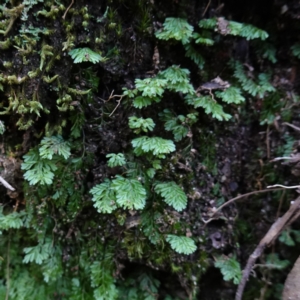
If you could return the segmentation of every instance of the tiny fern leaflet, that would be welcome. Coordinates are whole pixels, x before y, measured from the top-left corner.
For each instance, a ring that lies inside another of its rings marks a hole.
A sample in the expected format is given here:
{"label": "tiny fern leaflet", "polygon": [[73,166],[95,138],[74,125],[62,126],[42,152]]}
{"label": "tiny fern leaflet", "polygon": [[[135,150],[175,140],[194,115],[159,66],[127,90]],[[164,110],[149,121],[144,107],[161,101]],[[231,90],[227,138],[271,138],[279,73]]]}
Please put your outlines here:
{"label": "tiny fern leaflet", "polygon": [[62,137],[58,135],[59,136],[44,137],[40,144],[41,146],[39,149],[40,157],[43,158],[51,160],[53,157],[53,155],[57,154],[63,156],[66,160],[71,155],[69,143],[65,141]]}
{"label": "tiny fern leaflet", "polygon": [[36,150],[31,149],[25,156],[24,154],[24,161],[21,166],[21,169],[26,171],[24,174],[24,178],[28,181],[30,185],[34,185],[38,183],[42,185],[46,184],[50,185],[53,181],[54,175],[54,171],[58,170],[57,169],[57,165],[56,167],[55,162],[47,159],[42,159],[39,154],[37,150]]}
{"label": "tiny fern leaflet", "polygon": [[155,192],[161,195],[161,196],[168,205],[172,206],[175,210],[180,211],[181,211],[186,208],[187,202],[187,197],[183,190],[174,182],[163,182],[155,185]]}
{"label": "tiny fern leaflet", "polygon": [[115,190],[116,194],[116,200],[118,204],[119,205],[124,208],[133,209],[140,209],[144,208],[146,200],[146,191],[145,189],[139,181],[135,179],[128,179],[118,175],[115,177],[117,178],[112,181],[112,188]]}
{"label": "tiny fern leaflet", "polygon": [[135,116],[131,116],[133,117],[129,117],[129,127],[134,130],[135,133],[138,134],[142,131],[144,132],[153,131],[155,124],[151,118],[143,119],[145,118],[138,118]]}
{"label": "tiny fern leaflet", "polygon": [[220,257],[215,261],[215,267],[219,268],[222,274],[225,281],[233,280],[234,285],[235,284],[239,284],[240,281],[242,276],[242,273],[239,262],[234,258]]}
{"label": "tiny fern leaflet", "polygon": [[172,235],[167,235],[166,239],[170,244],[172,249],[178,253],[182,254],[189,255],[196,251],[197,248],[194,241],[190,238],[189,237]]}
{"label": "tiny fern leaflet", "polygon": [[111,186],[111,181],[107,179],[105,179],[105,180],[102,184],[97,185],[90,190],[90,192],[93,196],[92,201],[94,202],[94,206],[100,214],[101,213],[111,213],[117,208],[116,203],[116,198],[115,191]]}
{"label": "tiny fern leaflet", "polygon": [[169,153],[175,151],[175,146],[172,140],[168,140],[158,137],[151,137],[143,136],[132,140],[131,142],[134,148],[135,148],[134,151],[137,155],[141,155],[148,152],[152,153],[154,155],[168,154]]}
{"label": "tiny fern leaflet", "polygon": [[165,40],[174,39],[178,41],[180,41],[184,44],[188,43],[190,38],[191,38],[194,28],[188,23],[186,19],[176,18],[166,18],[166,19],[163,25],[163,29],[155,33],[155,34],[158,39]]}
{"label": "tiny fern leaflet", "polygon": [[71,56],[74,61],[74,63],[88,62],[92,62],[94,64],[105,61],[106,59],[96,52],[95,52],[89,48],[85,47],[86,48],[79,48],[71,50],[68,54]]}
{"label": "tiny fern leaflet", "polygon": [[233,103],[238,104],[239,104],[245,101],[245,98],[242,96],[241,91],[239,88],[233,87],[229,87],[224,91],[220,92],[216,92],[216,95],[220,98],[225,102],[229,104]]}
{"label": "tiny fern leaflet", "polygon": [[108,163],[107,163],[109,167],[111,167],[122,166],[126,164],[126,162],[124,154],[120,153],[116,154],[112,153],[108,154],[107,153],[106,157],[109,158]]}

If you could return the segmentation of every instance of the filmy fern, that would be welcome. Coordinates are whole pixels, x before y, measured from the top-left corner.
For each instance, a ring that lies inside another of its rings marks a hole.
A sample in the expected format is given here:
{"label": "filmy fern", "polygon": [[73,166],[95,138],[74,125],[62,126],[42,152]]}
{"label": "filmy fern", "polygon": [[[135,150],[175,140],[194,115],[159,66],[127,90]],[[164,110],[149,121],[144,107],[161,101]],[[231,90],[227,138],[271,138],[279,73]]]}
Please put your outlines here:
{"label": "filmy fern", "polygon": [[55,154],[63,156],[65,160],[66,159],[71,155],[70,151],[70,147],[68,142],[64,140],[61,136],[54,136],[50,137],[44,137],[40,144],[39,151],[40,157],[44,159],[48,159],[51,160]]}
{"label": "filmy fern", "polygon": [[108,161],[107,163],[109,167],[111,167],[122,166],[126,164],[126,162],[124,154],[120,153],[116,154],[110,153],[112,154],[107,154],[106,157],[110,159]]}
{"label": "filmy fern", "polygon": [[172,249],[177,252],[182,254],[189,255],[196,251],[196,246],[193,240],[194,239],[188,238],[190,237],[171,235],[170,234],[166,236],[166,240],[170,243]]}
{"label": "filmy fern", "polygon": [[180,41],[184,44],[188,43],[189,39],[192,35],[194,28],[188,23],[186,19],[174,18],[166,18],[166,19],[163,25],[163,29],[159,31],[155,34],[158,39],[165,40],[174,39],[178,41]]}
{"label": "filmy fern", "polygon": [[240,281],[242,277],[242,273],[241,268],[239,263],[234,257],[230,258],[226,257],[219,257],[215,262],[215,267],[219,268],[222,274],[225,281],[233,280],[234,285],[235,284],[239,284]]}
{"label": "filmy fern", "polygon": [[187,197],[183,190],[174,182],[164,182],[160,183],[155,184],[155,192],[159,194],[164,200],[168,205],[172,206],[175,210],[180,211],[181,211],[186,208],[187,202]]}
{"label": "filmy fern", "polygon": [[70,51],[69,50],[69,55],[71,56],[74,61],[74,63],[89,62],[93,62],[91,63],[95,64],[99,62],[102,62],[106,60],[106,58],[102,57],[99,53],[95,52],[89,48],[85,47],[86,48],[77,48]]}
{"label": "filmy fern", "polygon": [[107,180],[91,189],[90,193],[94,196],[92,199],[95,203],[94,205],[100,213],[110,213],[117,208],[117,206],[127,209],[140,209],[144,208],[146,200],[146,190],[138,180],[134,179],[128,179],[118,175],[111,182]]}
{"label": "filmy fern", "polygon": [[168,140],[158,137],[154,137],[142,136],[137,138],[136,138],[131,141],[133,148],[134,146],[134,151],[137,156],[142,155],[146,153],[151,153],[159,157],[164,158],[164,154],[167,154],[172,152],[175,151],[175,145],[172,140]]}
{"label": "filmy fern", "polygon": [[145,118],[138,118],[135,116],[131,116],[133,117],[129,117],[129,128],[134,129],[134,133],[138,134],[142,131],[144,132],[153,131],[155,124],[151,118],[143,119]]}

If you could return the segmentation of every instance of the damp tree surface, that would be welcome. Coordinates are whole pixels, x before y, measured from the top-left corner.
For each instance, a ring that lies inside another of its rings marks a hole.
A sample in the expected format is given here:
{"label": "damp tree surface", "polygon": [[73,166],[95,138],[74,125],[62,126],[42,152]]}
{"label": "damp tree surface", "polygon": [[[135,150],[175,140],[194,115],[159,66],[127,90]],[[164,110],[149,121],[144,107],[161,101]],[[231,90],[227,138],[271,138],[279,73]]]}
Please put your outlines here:
{"label": "damp tree surface", "polygon": [[297,290],[300,234],[298,194],[300,170],[299,137],[300,128],[299,111],[300,7],[297,1],[265,1],[264,6],[258,1],[109,0],[105,1],[73,0],[3,0],[0,7],[0,228],[1,232],[0,249],[0,299],[69,299],[73,300],[154,299],[174,300],[181,299],[287,299],[300,294]]}

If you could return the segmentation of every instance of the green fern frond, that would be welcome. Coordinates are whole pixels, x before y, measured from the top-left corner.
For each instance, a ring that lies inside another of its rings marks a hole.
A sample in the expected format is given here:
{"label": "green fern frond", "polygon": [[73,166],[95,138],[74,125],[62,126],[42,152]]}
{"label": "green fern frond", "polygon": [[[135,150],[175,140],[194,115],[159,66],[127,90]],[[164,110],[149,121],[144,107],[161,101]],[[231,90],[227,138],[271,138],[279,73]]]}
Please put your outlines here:
{"label": "green fern frond", "polygon": [[142,80],[140,79],[136,79],[135,82],[135,88],[141,92],[143,97],[151,97],[149,98],[160,96],[164,93],[165,88],[167,84],[167,81],[163,79],[155,78],[147,78]]}
{"label": "green fern frond", "polygon": [[184,44],[187,44],[192,36],[192,35],[194,28],[188,23],[186,19],[176,18],[166,18],[166,19],[163,25],[163,29],[159,30],[155,34],[158,39],[165,40],[174,39],[178,41],[180,41]]}
{"label": "green fern frond", "polygon": [[134,133],[138,134],[142,131],[144,132],[153,131],[155,124],[151,118],[143,119],[145,118],[138,118],[135,116],[131,116],[133,117],[129,117],[129,127],[132,129],[134,129]]}
{"label": "green fern frond", "polygon": [[199,69],[203,69],[205,62],[205,61],[202,55],[189,43],[184,45],[185,51],[186,51],[185,56],[189,58],[193,61],[194,61],[199,68]]}
{"label": "green fern frond", "polygon": [[215,41],[210,38],[209,38],[202,36],[198,33],[193,33],[193,38],[195,39],[195,43],[198,44],[202,44],[207,46],[211,46],[214,45]]}
{"label": "green fern frond", "polygon": [[25,252],[25,256],[23,260],[24,263],[34,262],[37,264],[41,264],[46,260],[49,258],[52,246],[52,243],[50,239],[46,241],[42,245],[41,243],[34,247],[27,247],[22,250]]}
{"label": "green fern frond", "polygon": [[224,121],[222,120],[228,121],[231,117],[232,116],[224,112],[222,106],[219,104],[214,100],[213,100],[211,96],[207,96],[195,97],[189,95],[185,97],[185,98],[188,104],[192,105],[196,108],[201,107],[203,108],[206,114],[211,114],[213,118],[220,120],[218,121]]}
{"label": "green fern frond", "polygon": [[25,211],[19,212],[15,212],[9,213],[5,215],[3,213],[3,206],[1,206],[0,209],[0,230],[7,230],[11,228],[14,229],[18,229],[24,226],[23,219],[24,215],[26,214]]}
{"label": "green fern frond", "polygon": [[174,182],[161,182],[163,183],[158,183],[156,184],[154,189],[156,193],[160,195],[168,205],[172,206],[175,210],[180,211],[181,211],[186,208],[187,202],[187,197],[183,190]]}
{"label": "green fern frond", "polygon": [[216,92],[216,96],[222,99],[222,101],[223,101],[229,104],[233,103],[238,104],[239,104],[245,101],[245,99],[242,95],[242,93],[240,89],[236,87],[229,87],[224,91],[220,92]]}
{"label": "green fern frond", "polygon": [[157,97],[149,97],[137,96],[133,101],[133,106],[136,108],[140,109],[146,107],[150,105],[154,102],[158,103],[159,102],[161,101],[161,98]]}
{"label": "green fern frond", "polygon": [[268,33],[252,25],[241,23],[240,23],[233,21],[229,21],[229,25],[228,26],[230,30],[230,32],[229,34],[236,36],[240,36],[245,38],[248,40],[259,38],[259,39],[264,40],[269,37]]}
{"label": "green fern frond", "polygon": [[109,167],[111,167],[122,166],[126,164],[126,162],[124,154],[120,153],[116,154],[112,153],[106,155],[106,158],[110,158],[109,159],[107,163]]}
{"label": "green fern frond", "polygon": [[93,196],[92,201],[94,202],[94,206],[100,214],[101,213],[111,213],[117,208],[116,203],[116,194],[114,189],[112,188],[111,181],[107,179],[105,179],[105,180],[102,184],[97,185],[90,190],[90,192]]}
{"label": "green fern frond", "polygon": [[112,188],[115,190],[116,194],[116,200],[118,204],[119,205],[124,208],[133,209],[143,209],[145,205],[146,197],[146,191],[144,187],[142,185],[139,180],[133,179],[128,179],[118,175],[112,182]]}
{"label": "green fern frond", "polygon": [[152,137],[142,136],[131,141],[133,148],[134,146],[134,151],[137,155],[141,155],[149,152],[155,155],[167,154],[171,152],[175,151],[175,146],[173,142],[174,141],[164,139],[159,137]]}
{"label": "green fern frond", "polygon": [[64,157],[64,159],[68,159],[71,155],[69,143],[65,141],[62,137],[63,136],[57,135],[59,136],[44,137],[42,141],[41,142],[41,146],[39,149],[40,157],[42,158],[51,160],[53,157],[53,155],[60,155]]}
{"label": "green fern frond", "polygon": [[209,29],[214,29],[216,27],[217,23],[217,19],[215,18],[210,18],[208,19],[202,19],[198,24],[198,25],[200,28]]}
{"label": "green fern frond", "polygon": [[54,173],[57,169],[55,162],[47,159],[42,159],[39,154],[37,150],[32,149],[25,155],[24,156],[24,161],[21,166],[21,169],[26,171],[24,174],[24,178],[28,181],[30,185],[34,185],[38,183],[42,185],[46,184],[48,185],[52,183],[54,177]]}
{"label": "green fern frond", "polygon": [[74,61],[74,63],[89,62],[93,62],[91,63],[95,64],[99,62],[102,62],[106,60],[106,58],[101,56],[101,55],[96,52],[95,52],[89,48],[85,47],[86,48],[77,48],[70,51],[69,52],[68,54],[71,56]]}
{"label": "green fern frond", "polygon": [[182,254],[189,255],[196,251],[197,248],[194,241],[190,238],[189,237],[172,235],[167,235],[166,240],[166,241],[170,243],[172,249],[178,253]]}
{"label": "green fern frond", "polygon": [[234,257],[230,258],[224,257],[219,257],[215,262],[215,267],[219,268],[222,274],[225,281],[233,280],[234,285],[235,284],[239,284],[240,281],[242,277],[242,273],[241,268],[239,263]]}

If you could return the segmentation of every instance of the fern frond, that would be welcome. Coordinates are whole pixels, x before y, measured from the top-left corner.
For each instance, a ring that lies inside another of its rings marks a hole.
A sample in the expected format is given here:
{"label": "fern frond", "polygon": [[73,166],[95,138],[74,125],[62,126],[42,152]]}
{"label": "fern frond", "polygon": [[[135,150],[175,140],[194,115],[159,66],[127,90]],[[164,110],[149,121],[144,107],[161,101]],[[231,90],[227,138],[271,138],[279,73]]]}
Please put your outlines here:
{"label": "fern frond", "polygon": [[178,253],[182,254],[189,255],[196,251],[197,248],[194,241],[190,238],[189,237],[172,235],[167,235],[166,240],[166,241],[170,243],[172,249]]}
{"label": "fern frond", "polygon": [[224,91],[220,92],[216,92],[216,96],[222,99],[222,101],[226,102],[226,103],[230,104],[232,103],[239,104],[245,101],[245,98],[243,97],[240,89],[236,87],[229,87]]}
{"label": "fern frond", "polygon": [[207,96],[195,97],[189,95],[185,97],[186,100],[188,104],[192,105],[196,108],[201,107],[203,108],[206,114],[211,114],[213,118],[220,120],[218,121],[224,121],[222,120],[228,121],[231,117],[232,116],[224,112],[222,106],[219,104],[214,100],[213,100],[211,96]]}
{"label": "fern frond", "polygon": [[219,257],[215,262],[215,267],[219,268],[222,274],[225,281],[233,280],[234,285],[235,284],[239,284],[240,281],[242,277],[242,273],[239,262],[233,257],[231,258],[223,257]]}
{"label": "fern frond", "polygon": [[194,28],[188,23],[186,19],[176,18],[166,18],[166,19],[163,25],[163,29],[159,30],[155,34],[158,39],[165,40],[174,39],[178,41],[180,41],[184,44],[187,44],[192,35]]}
{"label": "fern frond", "polygon": [[129,127],[132,129],[134,129],[134,133],[138,134],[142,131],[144,132],[153,131],[155,124],[151,118],[143,119],[145,118],[138,118],[135,116],[131,116],[133,117],[129,117]]}
{"label": "fern frond", "polygon": [[144,208],[146,201],[146,191],[145,189],[139,181],[135,179],[128,179],[118,175],[112,182],[112,187],[115,191],[116,195],[116,200],[118,204],[119,205],[124,208],[133,209],[140,209]]}
{"label": "fern frond", "polygon": [[156,184],[154,189],[156,193],[160,195],[168,205],[172,206],[175,210],[180,211],[181,211],[186,208],[187,202],[187,197],[183,190],[174,182],[161,182],[163,183],[158,183]]}
{"label": "fern frond", "polygon": [[63,136],[57,135],[59,136],[44,137],[42,141],[41,142],[41,146],[39,149],[40,157],[43,158],[51,160],[55,154],[63,156],[67,160],[71,154],[70,149],[69,143],[65,141],[62,137]]}
{"label": "fern frond", "polygon": [[77,48],[70,51],[69,52],[68,54],[71,56],[74,61],[74,63],[89,62],[93,62],[91,63],[95,64],[99,62],[102,62],[106,60],[106,58],[101,56],[101,55],[96,52],[95,52],[89,48],[85,47],[86,48]]}
{"label": "fern frond", "polygon": [[120,153],[116,154],[112,153],[111,154],[107,154],[106,157],[109,158],[108,163],[107,163],[109,167],[111,167],[122,166],[126,164],[126,162],[124,154]]}
{"label": "fern frond", "polygon": [[142,80],[140,79],[136,79],[135,82],[135,88],[141,92],[143,97],[148,97],[152,98],[153,97],[161,96],[164,92],[167,82],[166,80],[157,78],[147,78]]}
{"label": "fern frond", "polygon": [[193,47],[191,43],[184,45],[185,51],[186,51],[185,56],[190,58],[193,62],[194,61],[199,68],[199,69],[203,69],[205,61],[202,55]]}
{"label": "fern frond", "polygon": [[37,150],[31,150],[25,155],[24,156],[24,161],[21,166],[21,169],[26,171],[24,174],[24,178],[28,181],[30,185],[34,185],[38,183],[42,185],[46,184],[48,185],[52,183],[54,177],[54,173],[57,169],[55,162],[47,159],[42,159],[39,154]]}
{"label": "fern frond", "polygon": [[97,185],[90,190],[90,192],[93,196],[92,201],[94,202],[94,206],[100,214],[101,213],[111,213],[117,208],[116,203],[116,195],[115,191],[112,187],[111,185],[111,181],[107,179],[105,179],[105,180],[102,184]]}
{"label": "fern frond", "polygon": [[137,155],[141,155],[149,152],[155,155],[167,154],[171,152],[175,151],[175,146],[173,142],[174,141],[164,139],[159,137],[151,137],[143,136],[132,140],[131,142],[134,148],[135,148],[134,151]]}

